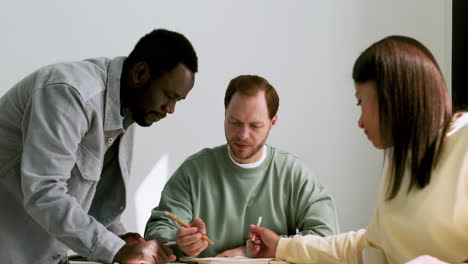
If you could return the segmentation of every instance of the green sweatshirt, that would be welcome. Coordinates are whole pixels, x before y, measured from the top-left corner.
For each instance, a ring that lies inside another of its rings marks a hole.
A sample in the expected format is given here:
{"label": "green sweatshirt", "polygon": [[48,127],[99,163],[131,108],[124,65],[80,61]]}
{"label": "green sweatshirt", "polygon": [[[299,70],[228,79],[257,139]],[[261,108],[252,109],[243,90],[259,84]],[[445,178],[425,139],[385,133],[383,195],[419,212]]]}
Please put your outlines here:
{"label": "green sweatshirt", "polygon": [[186,159],[166,184],[161,195],[160,204],[152,210],[151,216],[146,226],[145,239],[155,239],[161,241],[175,241],[176,233],[180,225],[163,214],[166,210],[189,224],[196,218],[200,218],[205,222],[207,230],[207,236],[215,242],[199,255],[199,257],[211,257],[230,249],[236,248],[244,245],[250,231],[249,224],[256,224],[259,216],[263,217],[262,226],[268,228],[281,235],[295,235],[297,228],[301,235],[312,234],[323,236],[332,235],[338,232],[337,218],[334,200],[323,186],[315,181],[311,173],[300,160],[290,154],[268,146],[267,157],[257,168],[243,168],[233,163],[229,156],[227,144],[210,149],[204,149]]}

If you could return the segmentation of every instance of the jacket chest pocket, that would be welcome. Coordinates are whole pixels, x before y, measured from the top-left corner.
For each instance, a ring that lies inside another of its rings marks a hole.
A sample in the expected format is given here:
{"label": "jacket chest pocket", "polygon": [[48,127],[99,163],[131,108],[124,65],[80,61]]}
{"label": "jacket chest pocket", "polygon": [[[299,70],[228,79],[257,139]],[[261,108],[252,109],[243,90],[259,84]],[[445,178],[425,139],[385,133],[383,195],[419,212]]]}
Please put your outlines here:
{"label": "jacket chest pocket", "polygon": [[102,169],[102,165],[101,161],[96,158],[94,154],[93,154],[84,147],[80,146],[77,152],[76,159],[76,166],[78,170],[80,175],[86,180],[91,181],[99,181],[101,175]]}

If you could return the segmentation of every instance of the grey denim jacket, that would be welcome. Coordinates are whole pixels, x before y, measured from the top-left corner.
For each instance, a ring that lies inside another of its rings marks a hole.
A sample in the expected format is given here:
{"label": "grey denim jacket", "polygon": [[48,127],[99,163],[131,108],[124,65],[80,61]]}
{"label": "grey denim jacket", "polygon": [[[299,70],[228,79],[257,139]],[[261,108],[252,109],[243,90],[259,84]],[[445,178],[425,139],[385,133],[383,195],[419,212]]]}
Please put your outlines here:
{"label": "grey denim jacket", "polygon": [[56,64],[44,67],[24,78],[0,98],[0,263],[58,263],[70,249],[90,259],[109,263],[124,243],[117,235],[126,232],[119,220],[126,203],[125,184],[129,177],[133,147],[134,125],[124,128],[120,108],[120,79],[124,57],[114,59],[100,58],[74,62]]}

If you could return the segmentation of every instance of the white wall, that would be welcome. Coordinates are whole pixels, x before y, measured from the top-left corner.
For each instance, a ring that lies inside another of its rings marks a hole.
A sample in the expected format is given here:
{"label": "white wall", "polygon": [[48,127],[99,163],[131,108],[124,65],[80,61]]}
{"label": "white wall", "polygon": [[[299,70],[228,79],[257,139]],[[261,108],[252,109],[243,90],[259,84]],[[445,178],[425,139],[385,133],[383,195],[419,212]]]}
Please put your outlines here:
{"label": "white wall", "polygon": [[150,209],[156,205],[164,182],[187,156],[205,147],[224,144],[223,117],[223,96],[229,80],[240,74],[258,74],[267,78],[277,89],[280,95],[279,122],[272,132],[269,143],[299,156],[312,168],[318,179],[335,195],[342,231],[365,227],[372,212],[383,158],[382,153],[374,149],[356,125],[359,113],[356,103],[351,75],[352,66],[359,53],[372,43],[390,34],[405,34],[419,39],[433,51],[446,76],[450,81],[451,1],[431,0],[372,0],[272,1],[268,0],[196,1],[78,1],[44,0],[36,1],[4,1],[0,4],[0,96],[25,75],[43,65],[66,60],[77,60],[90,57],[127,55],[140,37],[154,28],[166,28],[183,33],[190,39],[198,52],[200,69],[194,89],[187,100],[177,105],[176,114],[151,127],[137,130],[133,176],[134,181],[129,190],[128,209],[123,219],[127,229],[142,232]]}

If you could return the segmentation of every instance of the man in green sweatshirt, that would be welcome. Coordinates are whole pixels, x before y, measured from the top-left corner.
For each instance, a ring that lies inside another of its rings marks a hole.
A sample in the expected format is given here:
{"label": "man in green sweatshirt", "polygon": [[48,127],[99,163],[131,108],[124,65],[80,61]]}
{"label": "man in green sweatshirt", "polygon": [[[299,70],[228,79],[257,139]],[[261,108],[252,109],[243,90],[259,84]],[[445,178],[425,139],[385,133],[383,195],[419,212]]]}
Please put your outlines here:
{"label": "man in green sweatshirt", "polygon": [[[248,237],[250,224],[256,224],[259,216],[263,217],[262,225],[284,236],[311,234],[326,236],[335,234],[339,231],[334,200],[323,186],[315,180],[312,174],[302,162],[293,155],[265,144],[271,129],[276,123],[279,100],[278,94],[265,78],[252,75],[243,75],[235,78],[229,83],[225,96],[225,120],[224,124],[227,144],[217,147],[204,149],[186,159],[166,184],[161,195],[160,204],[154,209],[146,226],[145,238],[163,241],[176,241],[179,255],[206,257],[220,256],[229,257],[246,255],[245,247]],[[187,223],[191,223],[189,228],[183,227],[165,215],[166,210]],[[210,246],[201,236],[206,235],[216,244]]]}

